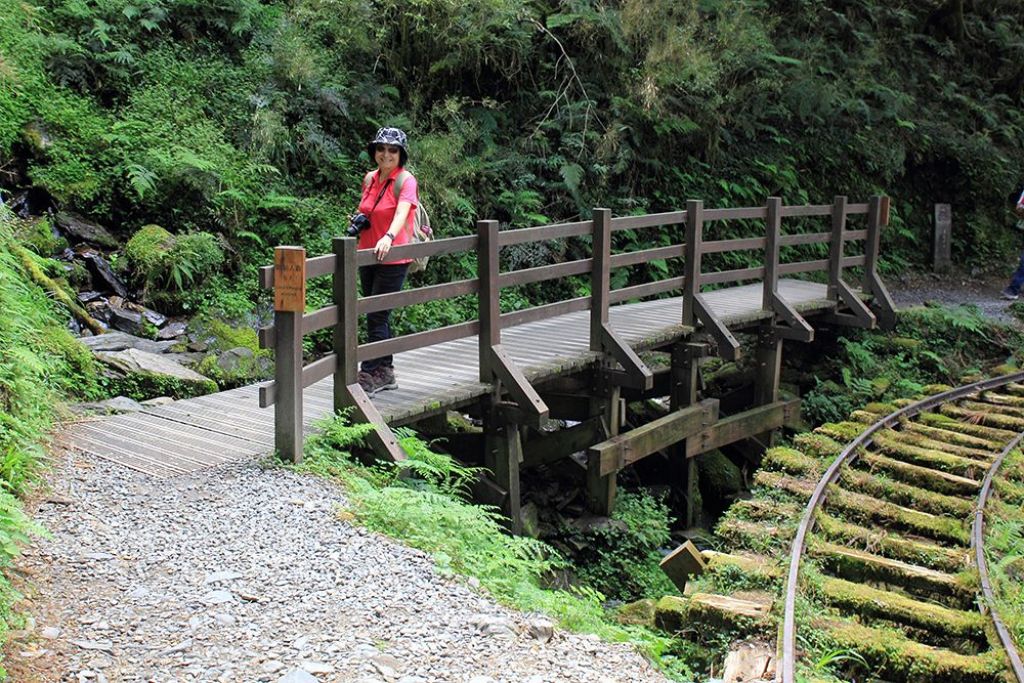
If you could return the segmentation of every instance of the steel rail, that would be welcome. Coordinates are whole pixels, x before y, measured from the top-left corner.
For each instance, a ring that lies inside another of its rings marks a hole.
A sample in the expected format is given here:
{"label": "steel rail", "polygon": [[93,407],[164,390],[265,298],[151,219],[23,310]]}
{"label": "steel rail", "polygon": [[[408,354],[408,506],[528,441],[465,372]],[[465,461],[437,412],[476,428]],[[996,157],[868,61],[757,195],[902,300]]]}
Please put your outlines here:
{"label": "steel rail", "polygon": [[1024,683],[1024,666],[1012,637],[998,613],[996,606],[994,592],[991,586],[984,549],[984,513],[992,488],[994,478],[1008,454],[1018,447],[1024,438],[1023,431],[1004,449],[986,473],[976,506],[972,530],[972,542],[984,600],[978,606],[983,615],[987,610],[1006,653],[1017,683]]}
{"label": "steel rail", "polygon": [[805,550],[806,538],[813,527],[816,512],[825,501],[827,487],[835,481],[843,466],[853,461],[862,449],[871,443],[873,435],[880,430],[891,427],[903,419],[930,409],[943,403],[1024,379],[1024,371],[981,381],[932,396],[904,407],[882,418],[867,428],[839,454],[819,481],[807,504],[791,548],[789,568],[786,587],[783,628],[782,665],[776,678],[777,683],[796,683],[795,668],[796,631],[795,616],[795,603],[798,586],[800,562]]}

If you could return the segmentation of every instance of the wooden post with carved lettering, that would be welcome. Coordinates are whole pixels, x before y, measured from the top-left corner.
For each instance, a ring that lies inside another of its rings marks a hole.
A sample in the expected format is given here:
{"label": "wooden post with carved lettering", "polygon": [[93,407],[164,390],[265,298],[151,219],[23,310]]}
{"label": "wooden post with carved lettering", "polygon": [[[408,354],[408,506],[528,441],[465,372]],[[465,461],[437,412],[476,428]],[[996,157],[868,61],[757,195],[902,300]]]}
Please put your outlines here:
{"label": "wooden post with carved lettering", "polygon": [[305,273],[306,255],[303,247],[283,246],[275,248],[274,265],[275,373],[276,398],[275,403],[275,447],[279,458],[295,463],[301,462],[303,449],[302,416],[302,320],[305,309],[306,289],[306,277]]}

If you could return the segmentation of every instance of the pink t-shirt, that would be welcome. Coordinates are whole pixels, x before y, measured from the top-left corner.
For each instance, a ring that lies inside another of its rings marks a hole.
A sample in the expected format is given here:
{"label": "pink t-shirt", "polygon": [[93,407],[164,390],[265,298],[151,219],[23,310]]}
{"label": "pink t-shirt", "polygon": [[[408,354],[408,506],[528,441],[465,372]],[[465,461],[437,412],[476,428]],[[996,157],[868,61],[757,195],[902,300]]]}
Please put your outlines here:
{"label": "pink t-shirt", "polygon": [[1022,191],[1022,193],[1019,198],[1017,204],[1017,208],[1022,209],[1024,209],[1024,191]]}
{"label": "pink t-shirt", "polygon": [[[402,184],[400,195],[396,200],[393,181],[403,169],[399,166],[384,181],[388,186],[381,196],[382,187],[379,170],[372,172],[370,184],[365,183],[362,198],[359,205],[359,211],[370,218],[370,227],[359,234],[358,249],[372,249],[390,227],[399,201],[408,201],[411,205],[405,228],[393,240],[393,246],[407,244],[412,234],[416,209],[418,205],[418,187],[416,179],[412,174],[407,174]],[[408,264],[413,259],[401,259],[387,262],[393,264]],[[373,208],[379,194],[382,199]]]}

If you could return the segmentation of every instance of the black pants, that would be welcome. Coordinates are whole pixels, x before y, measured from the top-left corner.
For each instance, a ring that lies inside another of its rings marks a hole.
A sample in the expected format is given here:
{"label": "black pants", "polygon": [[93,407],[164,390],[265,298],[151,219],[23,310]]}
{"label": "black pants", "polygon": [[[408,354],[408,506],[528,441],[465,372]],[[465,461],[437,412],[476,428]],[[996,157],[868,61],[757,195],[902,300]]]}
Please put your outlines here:
{"label": "black pants", "polygon": [[[363,297],[401,291],[408,269],[408,264],[382,264],[359,267],[362,293]],[[391,332],[389,322],[390,310],[371,312],[367,316],[368,342],[382,341],[391,338]],[[363,361],[361,370],[368,372],[382,366],[393,366],[393,356],[387,355],[382,357]]]}

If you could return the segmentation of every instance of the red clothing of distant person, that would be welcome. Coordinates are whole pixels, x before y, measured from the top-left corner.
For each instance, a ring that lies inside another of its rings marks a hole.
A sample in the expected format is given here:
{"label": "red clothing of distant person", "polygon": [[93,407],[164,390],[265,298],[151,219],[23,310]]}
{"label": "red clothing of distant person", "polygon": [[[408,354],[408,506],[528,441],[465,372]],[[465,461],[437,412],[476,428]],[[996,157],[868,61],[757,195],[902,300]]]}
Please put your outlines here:
{"label": "red clothing of distant person", "polygon": [[[383,181],[388,186],[381,196],[383,186],[377,170],[369,173],[370,183],[365,183],[362,198],[357,210],[370,218],[370,227],[359,234],[358,249],[373,249],[391,226],[399,201],[408,201],[411,205],[405,228],[399,232],[392,242],[393,247],[407,244],[411,238],[418,200],[418,185],[415,177],[407,172],[401,188],[400,195],[396,200],[394,192],[394,180],[404,169],[399,166]],[[410,263],[413,259],[400,259],[386,262],[394,265]],[[373,208],[379,194],[382,199]]]}

